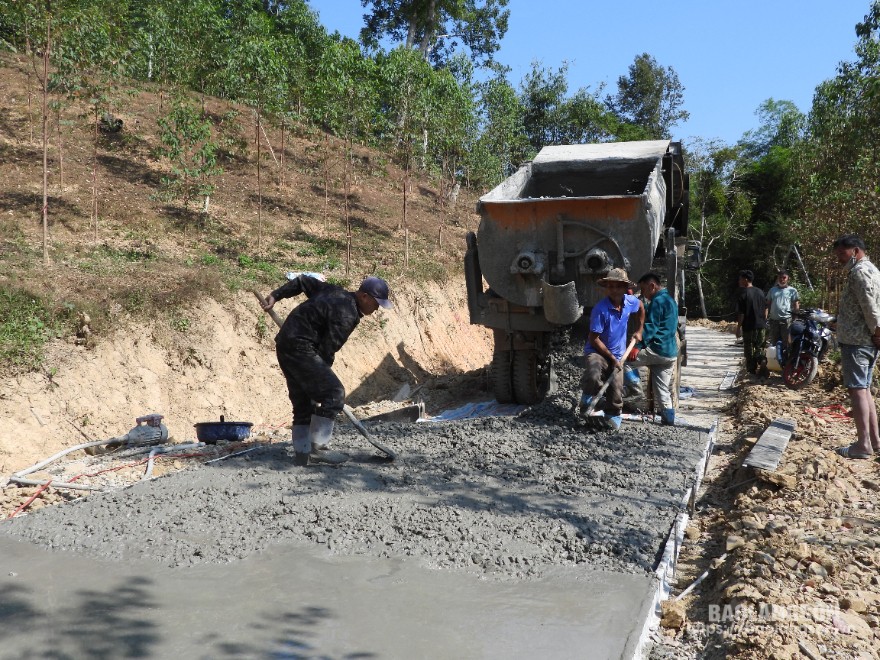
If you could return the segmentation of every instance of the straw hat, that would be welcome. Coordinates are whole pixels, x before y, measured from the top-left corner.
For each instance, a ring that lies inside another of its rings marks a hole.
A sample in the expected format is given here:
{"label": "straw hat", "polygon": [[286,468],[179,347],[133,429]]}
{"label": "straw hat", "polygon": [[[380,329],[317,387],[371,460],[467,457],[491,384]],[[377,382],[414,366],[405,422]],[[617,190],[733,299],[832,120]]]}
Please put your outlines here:
{"label": "straw hat", "polygon": [[598,280],[597,283],[600,286],[605,286],[611,282],[618,282],[623,283],[631,287],[636,287],[635,283],[631,282],[625,269],[621,268],[612,268],[606,276]]}

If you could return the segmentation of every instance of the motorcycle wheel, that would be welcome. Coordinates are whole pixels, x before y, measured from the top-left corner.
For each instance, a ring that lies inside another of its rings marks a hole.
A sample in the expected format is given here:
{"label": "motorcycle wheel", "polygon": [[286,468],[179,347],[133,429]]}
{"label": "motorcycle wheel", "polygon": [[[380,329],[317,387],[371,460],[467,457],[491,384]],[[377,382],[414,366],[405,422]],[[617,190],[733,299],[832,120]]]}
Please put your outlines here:
{"label": "motorcycle wheel", "polygon": [[806,353],[800,355],[798,360],[792,360],[784,367],[782,375],[785,385],[790,389],[799,389],[811,383],[814,379],[818,371],[818,361],[816,357]]}

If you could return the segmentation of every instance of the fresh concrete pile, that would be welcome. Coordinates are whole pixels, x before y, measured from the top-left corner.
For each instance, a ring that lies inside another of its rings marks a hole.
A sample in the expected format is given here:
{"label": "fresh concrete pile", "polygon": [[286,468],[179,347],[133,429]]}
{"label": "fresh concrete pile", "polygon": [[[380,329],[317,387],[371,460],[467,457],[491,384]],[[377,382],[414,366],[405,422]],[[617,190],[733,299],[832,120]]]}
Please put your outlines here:
{"label": "fresh concrete pile", "polygon": [[631,572],[650,571],[670,528],[705,443],[705,436],[693,430],[627,422],[618,433],[588,433],[570,412],[579,373],[571,352],[557,357],[561,391],[516,418],[485,418],[460,422],[376,425],[372,430],[378,439],[399,453],[396,463],[379,462],[368,444],[348,425],[339,425],[333,446],[352,455],[352,461],[339,468],[320,466],[294,468],[288,443],[265,446],[243,455],[138,484],[121,491],[95,495],[0,524],[0,531],[48,546],[116,559],[145,557],[173,566],[233,561],[276,544],[322,544],[333,554],[416,558],[430,567],[473,571],[501,579],[539,577],[553,566],[571,565]]}

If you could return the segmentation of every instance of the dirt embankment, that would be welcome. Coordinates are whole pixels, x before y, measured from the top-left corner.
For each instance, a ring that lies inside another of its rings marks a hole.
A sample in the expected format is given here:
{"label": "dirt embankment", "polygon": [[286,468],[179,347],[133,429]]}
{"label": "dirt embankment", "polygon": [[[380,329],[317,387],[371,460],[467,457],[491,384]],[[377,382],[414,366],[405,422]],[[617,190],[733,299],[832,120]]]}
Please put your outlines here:
{"label": "dirt embankment", "polygon": [[[833,451],[856,440],[854,422],[847,414],[848,398],[839,381],[839,366],[827,362],[822,365],[818,381],[799,391],[786,390],[777,374],[767,379],[751,378],[740,388],[729,426],[720,439],[710,463],[710,472],[692,525],[688,529],[679,568],[679,592],[706,570],[709,576],[679,603],[669,604],[668,626],[651,656],[655,660],[698,658],[720,659],[877,658],[880,635],[880,536],[878,532],[878,493],[880,489],[880,463],[876,460],[846,460]],[[765,428],[777,417],[796,421],[797,428],[775,473],[758,474],[740,465]]]}
{"label": "dirt embankment", "polygon": [[[290,403],[274,352],[275,329],[250,293],[239,292],[226,301],[200,300],[191,311],[192,323],[183,331],[172,329],[167,321],[138,324],[118,316],[113,334],[94,348],[84,348],[65,338],[54,341],[41,371],[5,380],[0,387],[0,414],[5,426],[0,442],[0,474],[5,475],[28,466],[60,450],[90,440],[102,440],[122,435],[135,425],[135,418],[150,413],[163,414],[171,436],[178,442],[195,439],[193,424],[200,421],[235,420],[254,422],[256,431],[263,427],[276,428],[290,423]],[[354,405],[391,396],[406,382],[415,387],[438,375],[464,374],[484,368],[491,356],[491,338],[485,329],[470,325],[462,286],[452,283],[445,285],[400,286],[394,291],[396,307],[364,319],[334,365]],[[299,302],[295,299],[282,301],[277,308],[282,317]]]}

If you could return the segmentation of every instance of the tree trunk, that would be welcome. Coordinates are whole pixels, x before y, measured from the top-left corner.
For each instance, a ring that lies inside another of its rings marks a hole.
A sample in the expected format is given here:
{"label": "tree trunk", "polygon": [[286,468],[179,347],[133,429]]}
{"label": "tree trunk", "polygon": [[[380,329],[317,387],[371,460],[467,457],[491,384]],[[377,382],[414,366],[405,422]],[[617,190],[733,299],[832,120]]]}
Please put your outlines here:
{"label": "tree trunk", "polygon": [[[344,210],[346,226],[346,237],[347,241],[346,254],[346,275],[350,273],[352,250],[352,231],[349,200],[350,192],[351,169],[350,162],[350,156],[347,152],[346,157],[344,178],[345,182],[344,187]],[[351,150],[351,138],[347,138],[347,151]]]}
{"label": "tree trunk", "polygon": [[[34,131],[32,115],[32,99],[33,95],[32,82],[32,78],[30,68],[27,68],[27,111],[29,134],[29,144],[34,144]],[[35,70],[37,65],[33,59],[33,54],[26,20],[25,25],[26,51],[29,63]]]}
{"label": "tree trunk", "polygon": [[280,153],[279,156],[280,161],[279,170],[279,179],[280,181],[279,186],[283,189],[285,185],[285,171],[284,166],[285,144],[285,126],[286,122],[282,118],[281,125]]}
{"label": "tree trunk", "polygon": [[46,41],[43,57],[42,122],[43,162],[43,199],[42,212],[43,234],[43,260],[45,265],[49,265],[48,240],[48,70],[51,39],[51,18],[47,16]]}
{"label": "tree trunk", "polygon": [[59,103],[57,110],[57,125],[58,143],[59,165],[59,180],[60,194],[63,194],[64,180],[63,155],[63,139],[61,113],[61,106]]}
{"label": "tree trunk", "polygon": [[701,314],[701,318],[707,318],[707,313],[702,284],[701,273],[698,269],[695,273],[697,289],[700,306]]}
{"label": "tree trunk", "polygon": [[98,141],[99,137],[99,122],[98,118],[99,112],[97,104],[94,109],[95,113],[94,118],[94,137],[93,160],[93,188],[92,213],[94,233],[94,239],[97,244],[98,241],[98,209],[97,186]]}
{"label": "tree trunk", "polygon": [[408,269],[409,259],[409,244],[408,221],[408,200],[409,178],[409,162],[407,164],[404,181],[403,200],[403,215],[402,220],[404,232],[404,245],[405,249],[404,254],[404,270]]}
{"label": "tree trunk", "polygon": [[325,236],[329,236],[329,163],[330,159],[329,134],[325,131],[323,172],[324,178],[324,226]]}
{"label": "tree trunk", "polygon": [[257,170],[258,200],[258,254],[262,254],[262,201],[261,178],[261,142],[259,138],[261,127],[261,121],[260,108],[258,107],[256,113],[256,122]]}
{"label": "tree trunk", "polygon": [[259,131],[263,136],[267,144],[268,149],[274,161],[277,165],[278,160],[275,156],[274,151],[272,148],[271,143],[267,134],[264,128],[260,124]]}
{"label": "tree trunk", "polygon": [[429,0],[423,35],[419,50],[423,57],[427,60],[434,45],[437,29],[436,4],[436,0]]}
{"label": "tree trunk", "polygon": [[153,39],[152,34],[148,34],[148,52],[147,75],[147,80],[152,82],[153,74],[153,58],[154,52]]}

